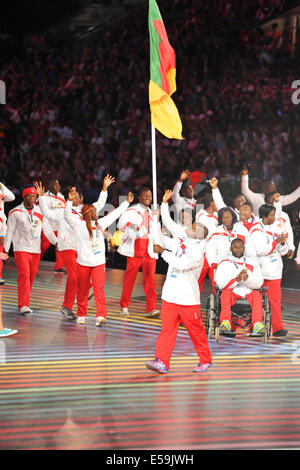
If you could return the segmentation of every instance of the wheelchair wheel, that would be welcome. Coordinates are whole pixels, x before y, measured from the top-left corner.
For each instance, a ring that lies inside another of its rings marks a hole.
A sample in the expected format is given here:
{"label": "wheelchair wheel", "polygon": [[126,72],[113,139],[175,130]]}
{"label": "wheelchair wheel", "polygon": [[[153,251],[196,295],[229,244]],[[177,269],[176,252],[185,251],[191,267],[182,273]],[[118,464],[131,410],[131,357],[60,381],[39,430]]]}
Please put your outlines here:
{"label": "wheelchair wheel", "polygon": [[205,326],[208,339],[211,339],[212,336],[215,332],[216,327],[215,318],[215,298],[213,294],[211,294],[208,299],[207,301],[206,320],[206,324]]}
{"label": "wheelchair wheel", "polygon": [[269,300],[266,293],[264,294],[263,305],[263,321],[265,325],[265,332],[264,341],[265,343],[270,336],[271,334],[271,313]]}

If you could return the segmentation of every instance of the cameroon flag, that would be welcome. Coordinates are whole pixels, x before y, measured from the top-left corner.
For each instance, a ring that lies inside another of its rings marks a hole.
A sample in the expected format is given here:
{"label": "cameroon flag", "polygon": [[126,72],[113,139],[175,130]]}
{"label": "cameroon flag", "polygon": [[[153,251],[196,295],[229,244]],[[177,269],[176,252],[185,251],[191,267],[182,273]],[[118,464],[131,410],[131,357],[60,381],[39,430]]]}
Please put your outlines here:
{"label": "cameroon flag", "polygon": [[167,34],[157,5],[155,0],[149,0],[149,15],[148,19],[150,40],[150,70],[149,99],[151,114],[151,119],[153,126],[164,135],[169,138],[183,139],[182,134],[182,123],[176,106],[170,96],[176,91],[176,60],[175,53],[168,40]]}

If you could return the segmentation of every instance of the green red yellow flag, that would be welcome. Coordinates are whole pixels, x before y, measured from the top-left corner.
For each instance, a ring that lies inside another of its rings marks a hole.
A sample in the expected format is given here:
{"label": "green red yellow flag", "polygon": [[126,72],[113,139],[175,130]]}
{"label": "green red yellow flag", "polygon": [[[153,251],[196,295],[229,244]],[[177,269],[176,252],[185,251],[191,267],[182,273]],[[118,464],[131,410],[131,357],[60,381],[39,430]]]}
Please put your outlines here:
{"label": "green red yellow flag", "polygon": [[148,21],[150,40],[150,71],[149,94],[149,99],[151,114],[151,121],[155,128],[168,138],[183,139],[182,134],[182,123],[176,106],[171,97],[176,89],[176,58],[175,53],[169,42],[163,21],[159,10],[155,0],[149,0],[149,10]]}

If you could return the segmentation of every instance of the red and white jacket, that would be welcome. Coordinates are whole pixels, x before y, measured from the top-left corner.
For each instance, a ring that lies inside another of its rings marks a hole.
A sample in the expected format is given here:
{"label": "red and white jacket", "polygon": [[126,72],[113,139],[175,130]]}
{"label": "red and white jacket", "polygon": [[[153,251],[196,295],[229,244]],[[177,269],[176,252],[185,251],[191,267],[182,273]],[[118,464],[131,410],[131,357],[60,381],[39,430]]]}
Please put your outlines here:
{"label": "red and white jacket", "polygon": [[295,251],[294,238],[294,236],[291,224],[289,215],[286,212],[282,211],[282,205],[280,201],[276,202],[274,202],[274,206],[276,209],[275,215],[277,223],[280,225],[284,233],[288,233],[288,238],[286,242],[288,246],[288,250],[290,250]]}
{"label": "red and white jacket", "polygon": [[212,233],[214,233],[217,228],[218,224],[218,213],[216,212],[212,213],[214,214],[209,214],[205,209],[200,209],[196,215],[195,221],[196,223],[200,223],[206,227],[208,231],[208,236],[212,235]]}
{"label": "red and white jacket", "polygon": [[105,264],[106,260],[105,255],[105,251],[104,230],[120,217],[120,216],[128,208],[129,204],[126,200],[117,208],[104,217],[101,218],[96,221],[92,221],[93,239],[91,239],[87,228],[85,220],[79,218],[76,214],[72,214],[72,201],[67,201],[64,212],[66,223],[75,231],[76,241],[77,261],[79,265],[93,267]]}
{"label": "red and white jacket", "polygon": [[165,250],[161,256],[169,265],[161,296],[162,300],[180,305],[200,305],[200,294],[198,281],[203,265],[204,260],[205,240],[192,239],[185,236],[184,238],[173,238],[162,236],[161,245]]}
{"label": "red and white jacket", "polygon": [[[44,195],[44,199],[48,206],[49,210],[62,209],[64,209],[66,202],[64,197],[60,192],[56,195],[52,193],[48,190]],[[53,231],[57,231],[59,227],[59,225],[57,221],[52,219],[50,220],[49,218],[49,222],[53,230]]]}
{"label": "red and white jacket", "polygon": [[183,209],[187,209],[188,208],[192,210],[194,209],[196,203],[196,199],[194,198],[190,198],[183,197],[179,194],[183,184],[183,182],[177,181],[173,188],[173,192],[172,199],[174,203],[176,208],[177,214]]}
{"label": "red and white jacket", "polygon": [[10,202],[14,200],[15,200],[15,195],[2,183],[0,183],[0,192],[4,197],[4,198],[0,200],[0,237],[4,237],[6,233],[6,223],[7,219],[6,215],[4,211],[4,203],[6,202]]}
{"label": "red and white jacket", "polygon": [[[200,223],[204,225],[208,230],[208,237],[213,233],[214,233],[218,225],[218,212],[213,212],[215,213],[210,214],[204,209],[200,209],[196,214],[195,221],[196,223]],[[219,188],[216,188],[212,190],[212,196],[214,201],[217,208],[217,210],[219,210],[226,206],[219,190]]]}
{"label": "red and white jacket", "polygon": [[[134,257],[135,249],[135,243],[136,239],[141,238],[148,238],[149,241],[148,246],[148,253],[151,258],[158,258],[158,255],[154,253],[153,248],[153,244],[155,237],[155,223],[152,216],[150,208],[144,208],[141,204],[137,204],[130,207],[120,218],[118,224],[118,229],[124,232],[121,244],[118,250],[118,252],[122,255],[130,257]],[[146,234],[145,229],[143,225],[144,216],[146,211],[148,211],[149,217],[149,229]],[[140,228],[139,232],[135,230],[131,227],[131,224],[136,226]]]}
{"label": "red and white jacket", "polygon": [[223,225],[218,226],[214,233],[211,234],[207,240],[206,256],[209,266],[214,267],[229,256],[231,252],[230,248],[232,240],[236,238],[239,238],[243,240],[245,245],[245,257],[251,257],[256,258],[256,251],[248,231],[239,221],[233,227],[231,231],[227,230]]}
{"label": "red and white jacket", "polygon": [[[65,219],[64,214],[64,208],[54,209],[49,209],[48,205],[45,199],[45,196],[39,196],[39,206],[42,213],[50,222],[54,221],[57,222],[58,226],[57,245],[58,251],[72,250],[76,251],[77,247],[76,242],[76,237],[74,231],[68,224]],[[80,212],[78,211],[78,207],[72,207],[72,211],[80,220]]]}
{"label": "red and white jacket", "polygon": [[282,256],[288,252],[288,247],[287,242],[282,246],[280,242],[276,242],[276,238],[284,233],[282,226],[275,221],[275,223],[268,226],[263,224],[261,220],[251,228],[250,235],[256,250],[257,255],[264,279],[269,280],[281,279],[283,267]]}
{"label": "red and white jacket", "polygon": [[253,226],[259,222],[259,218],[253,215],[248,219],[244,221],[241,221],[241,224],[249,231]]}
{"label": "red and white jacket", "polygon": [[34,206],[33,210],[28,212],[23,203],[21,205],[17,206],[9,212],[7,222],[7,230],[4,245],[5,252],[8,252],[12,242],[14,251],[23,251],[31,253],[41,253],[41,232],[43,231],[48,240],[55,246],[57,242],[57,239],[48,221],[42,214],[38,206]]}
{"label": "red and white jacket", "polygon": [[[216,271],[215,279],[217,286],[221,289],[232,289],[235,294],[243,298],[250,294],[253,289],[259,289],[263,283],[263,279],[261,270],[258,261],[254,258],[245,257],[237,258],[232,255],[219,264]],[[236,282],[236,278],[243,269],[247,269],[248,279],[245,281]]]}

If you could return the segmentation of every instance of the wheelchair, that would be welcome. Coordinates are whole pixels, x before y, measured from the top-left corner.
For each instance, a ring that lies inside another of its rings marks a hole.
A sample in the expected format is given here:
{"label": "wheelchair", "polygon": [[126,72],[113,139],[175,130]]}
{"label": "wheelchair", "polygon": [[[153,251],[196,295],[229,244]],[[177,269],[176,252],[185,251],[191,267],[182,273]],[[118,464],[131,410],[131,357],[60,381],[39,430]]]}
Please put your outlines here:
{"label": "wheelchair", "polygon": [[[221,309],[221,295],[222,291],[216,286],[216,294],[210,294],[207,300],[207,304],[205,314],[203,321],[208,339],[211,339],[213,335],[218,343],[219,339],[220,317]],[[231,324],[244,328],[251,327],[251,314],[252,312],[251,307],[247,299],[237,299],[236,303],[231,308],[231,313],[232,317]],[[267,295],[267,286],[259,289],[262,296],[263,316],[263,322],[265,326],[264,342],[267,342],[267,340],[271,334],[271,314],[269,301]],[[227,334],[225,335],[235,337],[235,332],[233,335]]]}

